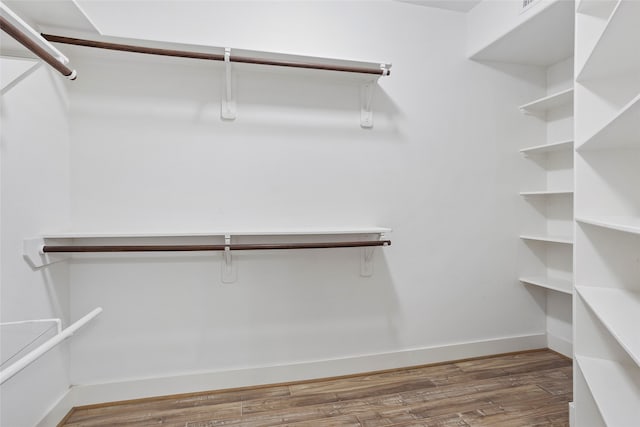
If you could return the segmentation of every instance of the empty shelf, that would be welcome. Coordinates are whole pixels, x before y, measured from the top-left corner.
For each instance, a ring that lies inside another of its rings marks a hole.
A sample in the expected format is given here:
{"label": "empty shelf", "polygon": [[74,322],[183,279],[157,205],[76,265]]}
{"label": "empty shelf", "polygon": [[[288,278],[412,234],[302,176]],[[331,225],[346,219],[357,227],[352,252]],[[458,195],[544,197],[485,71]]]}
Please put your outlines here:
{"label": "empty shelf", "polygon": [[487,44],[469,55],[471,59],[483,61],[493,61],[541,66],[547,67],[573,55],[574,43],[574,7],[573,2],[557,1],[542,9],[543,8],[533,9],[527,12],[530,16],[527,20],[503,33]]}
{"label": "empty shelf", "polygon": [[556,151],[567,150],[572,149],[574,141],[572,140],[566,140],[568,141],[563,141],[535,146],[525,148],[520,150],[520,152],[526,155],[539,154],[543,154]]}
{"label": "empty shelf", "polygon": [[556,195],[565,195],[574,194],[573,190],[544,190],[540,191],[534,191],[520,192],[519,194],[522,196],[535,196]]}
{"label": "empty shelf", "polygon": [[614,288],[576,286],[576,290],[602,323],[621,346],[635,362],[640,369],[640,317],[640,293]]}
{"label": "empty shelf", "polygon": [[612,148],[640,148],[640,95],[638,95],[623,108],[608,122],[577,148],[579,150],[594,150]]}
{"label": "empty shelf", "polygon": [[199,237],[222,236],[228,235],[235,236],[282,236],[305,235],[334,235],[357,234],[378,234],[391,232],[391,228],[375,227],[317,227],[319,228],[279,229],[240,229],[224,231],[216,230],[172,232],[75,232],[50,233],[41,236],[46,239],[120,238],[165,237]]}
{"label": "empty shelf", "polygon": [[608,426],[630,426],[640,419],[640,370],[636,367],[626,366],[614,361],[577,355],[576,360],[580,370],[583,374],[601,415]]}
{"label": "empty shelf", "polygon": [[608,216],[606,217],[596,217],[590,218],[580,217],[576,217],[576,221],[582,223],[619,231],[636,234],[640,234],[640,218],[634,217],[612,216]]}
{"label": "empty shelf", "polygon": [[634,1],[620,1],[616,6],[595,45],[576,79],[578,81],[584,81],[607,76],[616,76],[640,72],[640,55],[638,55],[638,47],[640,43],[640,32],[630,30],[637,27],[640,17],[640,2]]}
{"label": "empty shelf", "polygon": [[539,99],[523,105],[519,107],[522,112],[529,113],[541,113],[565,105],[569,105],[573,103],[573,95],[574,89],[570,88]]}
{"label": "empty shelf", "polygon": [[519,281],[526,284],[537,286],[559,292],[567,294],[572,294],[572,282],[569,280],[551,278],[544,276],[531,276],[529,277],[523,277],[519,278]]}
{"label": "empty shelf", "polygon": [[573,244],[573,239],[568,236],[559,236],[537,235],[521,235],[519,239],[537,241],[553,243],[568,244]]}

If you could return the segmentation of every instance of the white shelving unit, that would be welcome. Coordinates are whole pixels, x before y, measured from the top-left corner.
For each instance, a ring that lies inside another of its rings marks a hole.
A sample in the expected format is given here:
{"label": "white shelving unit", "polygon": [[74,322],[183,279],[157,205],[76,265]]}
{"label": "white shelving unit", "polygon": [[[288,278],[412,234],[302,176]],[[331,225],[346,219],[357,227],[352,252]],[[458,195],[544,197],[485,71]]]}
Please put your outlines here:
{"label": "white shelving unit", "polygon": [[[572,302],[570,297],[573,291],[573,195],[574,189],[573,164],[573,149],[574,145],[573,120],[574,87],[573,70],[573,48],[562,57],[551,57],[543,63],[546,80],[546,93],[519,106],[519,110],[524,114],[531,117],[528,121],[546,136],[546,141],[520,149],[523,158],[521,187],[522,209],[521,220],[522,233],[519,238],[523,241],[519,265],[520,274],[519,281],[533,292],[543,291],[547,317],[547,345],[552,349],[572,357]],[[567,28],[573,28],[573,16],[566,16],[563,21],[557,21],[559,14],[547,22],[546,29],[552,33],[556,31],[550,24],[554,22]],[[549,12],[558,13],[567,6],[567,1],[564,5],[549,8]],[[573,33],[565,35],[569,40],[573,38]],[[542,11],[539,20],[544,16]]]}
{"label": "white shelving unit", "polygon": [[582,0],[576,10],[576,57],[575,88],[576,92],[575,209],[576,216],[575,255],[574,329],[576,362],[574,379],[575,426],[628,426],[637,424],[640,417],[640,270],[637,263],[640,255],[640,94],[640,2],[630,0]]}
{"label": "white shelving unit", "polygon": [[[567,313],[571,311],[570,302],[564,295],[570,294],[572,289],[572,226],[573,214],[572,210],[573,196],[573,153],[572,114],[573,88],[552,91],[550,95],[544,96],[518,107],[523,113],[535,116],[531,119],[540,122],[551,142],[520,149],[529,171],[526,184],[522,184],[526,189],[520,192],[524,204],[523,227],[524,232],[520,237],[525,244],[523,251],[520,282],[552,291],[546,295],[547,300],[554,298],[562,300],[560,304],[547,301],[549,306],[565,305]],[[564,66],[564,84],[571,84],[570,67]],[[571,354],[566,345],[563,353]]]}
{"label": "white shelving unit", "polygon": [[574,82],[574,30],[575,4],[572,0],[538,1],[530,8],[512,16],[512,25],[492,40],[470,53],[470,59],[529,66],[527,76],[522,76],[533,88],[540,87],[539,92],[515,107],[527,116],[522,127],[522,143],[517,147],[522,155],[520,186],[520,213],[521,226],[517,282],[545,307],[547,344],[550,348],[567,356],[572,356],[572,318],[571,297],[573,282],[573,151],[574,143],[573,120]]}

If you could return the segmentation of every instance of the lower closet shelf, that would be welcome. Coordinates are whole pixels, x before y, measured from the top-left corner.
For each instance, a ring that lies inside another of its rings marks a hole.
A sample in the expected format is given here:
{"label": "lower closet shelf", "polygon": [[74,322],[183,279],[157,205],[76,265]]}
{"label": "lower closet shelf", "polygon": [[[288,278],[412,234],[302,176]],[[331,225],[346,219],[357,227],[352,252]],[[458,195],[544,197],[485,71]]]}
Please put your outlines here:
{"label": "lower closet shelf", "polygon": [[568,236],[562,236],[540,235],[521,235],[519,239],[537,241],[553,243],[568,244],[573,244],[573,239]]}
{"label": "lower closet shelf", "polygon": [[575,221],[582,223],[600,227],[634,234],[640,234],[640,218],[625,216],[607,216],[605,217],[597,217],[593,218],[577,217]]}
{"label": "lower closet shelf", "polygon": [[640,368],[626,366],[620,363],[608,360],[576,355],[577,364],[584,377],[598,407],[600,413],[607,426],[630,427],[640,420]]}
{"label": "lower closet shelf", "polygon": [[602,323],[640,368],[640,293],[613,288],[578,286],[576,288],[578,293]]}
{"label": "lower closet shelf", "polygon": [[519,278],[519,281],[523,283],[541,287],[547,289],[567,294],[572,294],[572,283],[570,280],[551,278],[544,276],[529,276]]}

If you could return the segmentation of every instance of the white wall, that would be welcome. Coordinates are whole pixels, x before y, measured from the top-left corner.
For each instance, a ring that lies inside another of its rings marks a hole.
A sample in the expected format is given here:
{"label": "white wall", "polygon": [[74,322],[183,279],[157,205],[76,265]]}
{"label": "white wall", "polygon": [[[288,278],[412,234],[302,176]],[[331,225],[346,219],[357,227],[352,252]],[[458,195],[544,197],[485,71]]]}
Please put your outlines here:
{"label": "white wall", "polygon": [[[40,270],[33,270],[22,257],[23,238],[39,235],[52,229],[68,227],[70,203],[69,184],[69,143],[66,89],[58,77],[43,66],[5,86],[0,98],[2,127],[1,140],[1,265],[0,302],[2,322],[53,317],[62,318],[65,323],[69,320],[68,265],[64,263],[56,264]],[[1,426],[30,426],[39,421],[66,391],[69,385],[68,350],[65,345],[60,345],[1,386]],[[31,326],[7,326],[2,328],[2,362],[6,360],[39,335],[45,329]],[[54,333],[50,331],[25,350],[30,350]],[[2,367],[9,366],[14,358]]]}
{"label": "white wall", "polygon": [[[71,307],[75,318],[100,304],[105,312],[72,345],[72,384],[83,384],[330,359],[544,333],[544,303],[516,284],[518,182],[515,178],[519,156],[512,143],[524,125],[522,116],[514,107],[540,89],[521,75],[530,72],[520,67],[491,68],[465,60],[465,20],[462,14],[395,2],[182,3],[154,3],[155,11],[144,14],[140,3],[126,2],[94,21],[103,32],[118,35],[313,55],[393,62],[392,76],[382,79],[374,101],[374,129],[359,128],[359,87],[329,73],[295,72],[237,66],[238,119],[232,123],[219,120],[221,65],[67,49],[81,77],[71,88],[72,213],[74,229],[92,231],[155,231],[359,225],[391,226],[393,245],[376,253],[375,276],[360,279],[357,250],[237,254],[239,278],[235,285],[220,285],[218,256],[122,257],[76,258],[71,265]],[[89,2],[83,4],[89,13],[111,5]]]}

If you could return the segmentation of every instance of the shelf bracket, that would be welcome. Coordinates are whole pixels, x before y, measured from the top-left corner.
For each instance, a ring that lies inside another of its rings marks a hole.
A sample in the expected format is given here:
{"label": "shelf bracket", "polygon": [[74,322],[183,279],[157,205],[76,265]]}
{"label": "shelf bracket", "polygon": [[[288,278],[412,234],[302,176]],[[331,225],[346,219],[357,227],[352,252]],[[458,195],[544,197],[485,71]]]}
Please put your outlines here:
{"label": "shelf bracket", "polygon": [[230,248],[231,240],[231,235],[225,235],[225,248],[222,253],[221,278],[222,283],[234,283],[237,279],[237,269],[233,262]]}
{"label": "shelf bracket", "polygon": [[373,259],[375,247],[362,247],[361,250],[360,276],[365,277],[371,277],[373,274]]}
{"label": "shelf bracket", "polygon": [[232,85],[232,73],[230,57],[231,53],[231,48],[225,48],[224,60],[225,64],[225,91],[221,104],[221,118],[225,120],[236,120],[236,103],[233,98]]}
{"label": "shelf bracket", "polygon": [[373,128],[373,119],[372,102],[376,83],[375,81],[371,81],[362,85],[361,90],[361,117],[360,124],[362,128]]}
{"label": "shelf bracket", "polygon": [[39,268],[48,265],[63,261],[70,258],[70,255],[66,254],[54,254],[44,253],[42,249],[44,248],[45,242],[43,238],[30,238],[23,241],[23,256],[28,263],[33,268]]}

